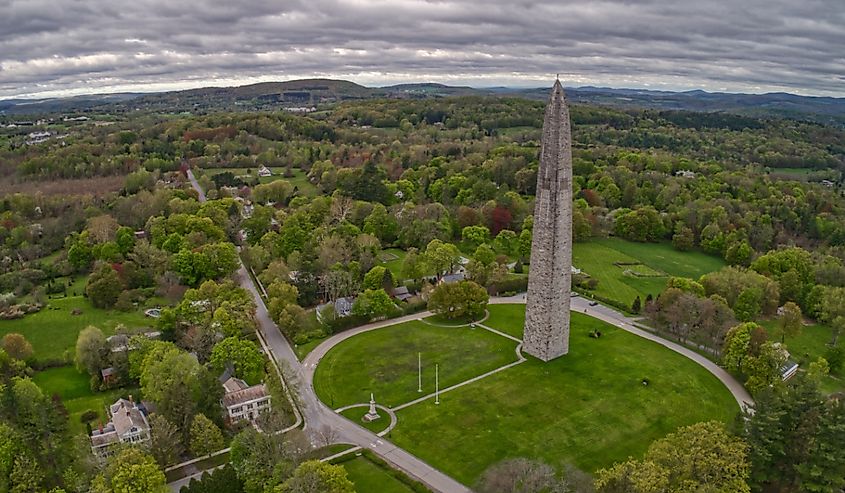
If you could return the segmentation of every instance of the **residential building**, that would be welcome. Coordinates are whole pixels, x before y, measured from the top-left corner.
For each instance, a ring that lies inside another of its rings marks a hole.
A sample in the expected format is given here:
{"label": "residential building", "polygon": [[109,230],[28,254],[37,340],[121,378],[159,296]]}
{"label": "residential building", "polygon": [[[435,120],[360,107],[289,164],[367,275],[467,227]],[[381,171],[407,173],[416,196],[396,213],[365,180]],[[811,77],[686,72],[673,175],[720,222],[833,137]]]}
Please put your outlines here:
{"label": "residential building", "polygon": [[92,453],[97,457],[103,459],[111,455],[113,446],[120,443],[135,444],[142,443],[150,440],[150,426],[146,416],[136,404],[130,394],[129,399],[120,399],[109,407],[110,421],[104,426],[100,425],[99,429],[92,431],[91,440]]}
{"label": "residential building", "polygon": [[351,315],[355,297],[350,296],[348,297],[341,297],[334,301],[335,302],[330,301],[326,303],[318,305],[316,308],[316,315],[319,322],[323,323],[324,311],[329,307],[333,308],[335,317],[345,317]]}
{"label": "residential building", "polygon": [[398,286],[393,291],[393,297],[401,301],[406,301],[413,297],[406,286]]}
{"label": "residential building", "polygon": [[261,413],[271,411],[271,397],[265,384],[250,386],[242,380],[234,377],[229,377],[222,383],[225,393],[221,402],[226,411],[226,418],[231,424],[246,420],[253,422]]}

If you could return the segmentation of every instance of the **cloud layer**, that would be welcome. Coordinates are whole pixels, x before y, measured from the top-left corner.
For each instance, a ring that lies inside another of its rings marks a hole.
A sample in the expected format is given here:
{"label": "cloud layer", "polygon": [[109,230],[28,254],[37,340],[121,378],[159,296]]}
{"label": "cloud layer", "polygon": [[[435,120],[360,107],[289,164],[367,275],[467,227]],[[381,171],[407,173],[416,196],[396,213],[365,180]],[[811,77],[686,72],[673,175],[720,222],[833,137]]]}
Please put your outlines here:
{"label": "cloud layer", "polygon": [[0,0],[0,98],[112,91],[149,91],[319,76],[348,79],[368,85],[429,81],[485,86],[500,85],[543,86],[558,72],[566,84],[750,92],[785,91],[807,94],[845,96],[845,3],[841,0],[617,0],[597,1],[465,0],[253,0],[243,3],[231,0]]}

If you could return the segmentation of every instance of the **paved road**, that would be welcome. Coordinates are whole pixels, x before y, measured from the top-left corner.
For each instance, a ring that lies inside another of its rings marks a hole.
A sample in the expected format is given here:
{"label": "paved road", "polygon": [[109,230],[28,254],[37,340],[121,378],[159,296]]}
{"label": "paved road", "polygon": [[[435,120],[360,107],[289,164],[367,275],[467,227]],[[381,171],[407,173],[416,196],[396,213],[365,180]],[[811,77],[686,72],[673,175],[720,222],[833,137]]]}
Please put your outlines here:
{"label": "paved road", "polygon": [[[360,333],[409,320],[429,316],[430,311],[363,326],[332,336],[317,347],[300,363],[293,350],[270,317],[256,286],[242,264],[237,274],[239,284],[253,294],[257,307],[256,314],[260,332],[269,347],[271,355],[280,366],[289,372],[288,377],[293,377],[296,382],[291,382],[303,416],[306,430],[332,429],[337,442],[349,443],[369,449],[396,467],[424,483],[436,492],[449,493],[470,493],[467,487],[390,442],[337,414],[318,399],[313,387],[313,376],[320,359],[335,345]],[[572,310],[582,312],[662,345],[698,363],[722,381],[734,396],[741,408],[753,403],[749,394],[730,374],[708,359],[698,353],[635,326],[637,321],[603,305],[589,306],[588,300],[575,296],[572,300]],[[506,303],[525,303],[525,294],[512,297],[491,299],[491,304]],[[207,200],[193,174],[189,169],[188,178],[199,194],[200,201]]]}
{"label": "paved road", "polygon": [[[425,484],[434,491],[442,493],[470,493],[467,487],[424,462],[413,455],[351,421],[339,415],[318,400],[312,385],[314,366],[310,368],[300,363],[289,343],[272,320],[254,282],[242,264],[237,273],[238,283],[252,294],[257,306],[256,315],[260,333],[270,350],[271,356],[284,369],[298,401],[299,407],[305,422],[305,431],[319,431],[329,427],[333,432],[336,442],[352,444],[370,449],[389,463]],[[429,312],[364,326],[337,335],[329,339],[316,349],[324,348],[322,355],[333,345],[360,332],[430,315]],[[206,197],[190,169],[187,174],[192,185],[199,195],[199,201],[205,201]],[[290,376],[295,380],[291,383]]]}
{"label": "paved road", "polygon": [[[657,343],[694,361],[706,369],[723,383],[733,395],[739,406],[743,411],[754,403],[753,399],[744,387],[729,373],[712,361],[698,353],[688,348],[663,338],[653,333],[638,327],[638,321],[602,304],[590,306],[590,300],[578,296],[571,298],[571,310],[587,314],[634,334]],[[525,293],[514,296],[503,298],[491,298],[490,304],[525,303]]]}

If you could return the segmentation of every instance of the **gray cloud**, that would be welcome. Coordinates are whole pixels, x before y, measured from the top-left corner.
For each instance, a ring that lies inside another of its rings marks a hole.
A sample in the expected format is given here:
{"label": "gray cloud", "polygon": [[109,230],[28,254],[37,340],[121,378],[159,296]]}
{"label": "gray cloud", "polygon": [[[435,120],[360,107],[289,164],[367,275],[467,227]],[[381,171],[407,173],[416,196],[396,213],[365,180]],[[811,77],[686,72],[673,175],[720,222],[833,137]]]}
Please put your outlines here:
{"label": "gray cloud", "polygon": [[808,94],[845,96],[845,4],[840,0],[694,0],[607,0],[601,1],[483,0],[255,0],[245,4],[230,0],[0,0],[0,97],[71,94],[98,91],[138,91],[235,84],[316,76],[346,78],[365,84],[428,81],[477,85],[543,85],[558,72],[567,84],[760,92],[780,90]]}

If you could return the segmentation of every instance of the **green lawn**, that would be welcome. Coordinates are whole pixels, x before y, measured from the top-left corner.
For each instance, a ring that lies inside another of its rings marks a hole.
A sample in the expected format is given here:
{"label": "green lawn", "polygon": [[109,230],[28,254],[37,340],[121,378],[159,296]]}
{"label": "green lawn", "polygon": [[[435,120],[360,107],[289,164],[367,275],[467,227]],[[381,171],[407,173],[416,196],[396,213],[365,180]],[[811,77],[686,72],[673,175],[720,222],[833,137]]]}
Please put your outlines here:
{"label": "green lawn", "polygon": [[524,310],[513,309],[517,305],[505,304],[497,304],[495,305],[488,305],[487,309],[490,315],[487,320],[483,322],[484,325],[518,338],[522,340],[525,316]]}
{"label": "green lawn", "polygon": [[[99,418],[104,424],[109,419],[105,408],[112,404],[119,398],[126,398],[131,394],[135,400],[140,400],[140,394],[138,389],[117,389],[104,392],[91,392],[89,384],[89,377],[85,374],[78,372],[73,366],[66,366],[39,371],[34,375],[33,380],[47,396],[59,395],[69,414],[69,426],[72,433],[77,434],[86,432],[85,425],[80,422],[80,417],[86,410],[93,410],[99,413]],[[96,428],[98,421],[92,422],[92,427]]]}
{"label": "green lawn", "polygon": [[342,463],[342,466],[346,469],[349,479],[355,484],[355,488],[358,493],[411,493],[414,491],[402,482],[394,477],[386,470],[363,456],[359,456],[354,459]]}
{"label": "green lawn", "polygon": [[402,264],[406,255],[406,251],[396,248],[384,249],[380,256],[380,261],[382,265],[389,269],[396,279],[400,280],[404,278],[402,275]]}
{"label": "green lawn", "polygon": [[[292,168],[293,176],[289,177],[284,177],[285,167],[271,167],[270,169],[274,174],[269,177],[259,177],[259,183],[267,183],[282,179],[286,180],[299,189],[304,196],[314,196],[318,195],[318,191],[316,187],[308,181],[306,173],[302,170],[297,168]],[[228,171],[232,172],[235,176],[244,175],[257,176],[258,166],[251,168],[205,168],[200,171],[210,178],[218,174]]]}
{"label": "green lawn", "polygon": [[[81,330],[89,325],[98,326],[105,334],[113,334],[116,326],[122,324],[128,328],[149,327],[153,325],[153,320],[144,316],[142,310],[130,312],[123,312],[115,310],[104,310],[96,308],[83,296],[72,296],[65,298],[48,300],[49,305],[39,312],[14,320],[0,320],[0,336],[13,332],[22,333],[32,345],[34,350],[34,357],[39,360],[64,358],[66,350],[72,356],[78,334]],[[79,309],[83,312],[79,315],[72,315],[73,309]]]}
{"label": "green lawn", "polygon": [[[395,443],[466,484],[472,486],[487,467],[505,458],[534,457],[556,465],[569,461],[589,473],[630,456],[639,457],[651,442],[684,425],[714,419],[727,422],[734,418],[738,410],[735,400],[721,382],[699,365],[661,346],[581,314],[572,313],[571,353],[546,364],[532,358],[520,365],[443,395],[439,407],[428,401],[398,411],[399,425],[387,435]],[[410,358],[402,354],[414,342],[426,339],[421,327],[407,327],[406,331],[415,337],[398,338],[387,334],[381,339],[393,342],[390,350],[400,367],[385,368],[393,374],[402,374],[402,362]],[[496,311],[489,323],[503,329],[520,321],[524,305],[509,305]],[[366,345],[357,336],[334,349],[349,354],[357,352],[360,365],[367,360]],[[598,328],[604,335],[599,339],[589,338],[587,333]],[[463,341],[454,338],[449,345],[451,351]],[[650,380],[648,387],[641,384],[644,377]]]}
{"label": "green lawn", "polygon": [[390,424],[390,416],[382,410],[378,410],[381,417],[380,419],[374,421],[368,422],[363,421],[363,416],[368,413],[369,409],[368,407],[355,407],[342,412],[341,414],[348,419],[366,428],[374,433],[378,433],[386,429]]}
{"label": "green lawn", "polygon": [[[405,403],[435,390],[435,363],[439,364],[441,389],[502,366],[515,360],[515,342],[479,328],[473,329],[467,327],[453,328],[434,327],[417,321],[412,321],[358,335],[333,348],[323,359],[315,372],[314,384],[318,397],[334,409],[351,404],[368,402],[372,391],[378,403],[390,407]],[[423,372],[422,376],[423,392],[418,393],[418,352],[422,354]]]}
{"label": "green lawn", "polygon": [[[638,295],[643,301],[648,294],[655,296],[664,289],[669,276],[682,276],[696,279],[702,275],[722,268],[725,264],[722,259],[699,252],[680,252],[667,243],[637,243],[615,238],[605,238],[574,244],[573,253],[573,265],[599,281],[595,294],[624,303],[628,307]],[[625,271],[652,276],[663,274],[663,277],[638,277]],[[613,263],[639,263],[639,265],[618,266]]]}
{"label": "green lawn", "polygon": [[[819,357],[824,357],[827,351],[827,345],[832,339],[832,331],[830,327],[818,324],[813,324],[803,327],[800,333],[796,336],[785,340],[785,344],[793,359],[799,363],[801,369],[807,369],[810,363],[814,361]],[[840,391],[845,391],[845,373],[840,369],[823,380],[822,385],[823,390],[828,393]],[[769,320],[760,322],[768,331],[772,340],[780,342],[782,333],[776,320]]]}

